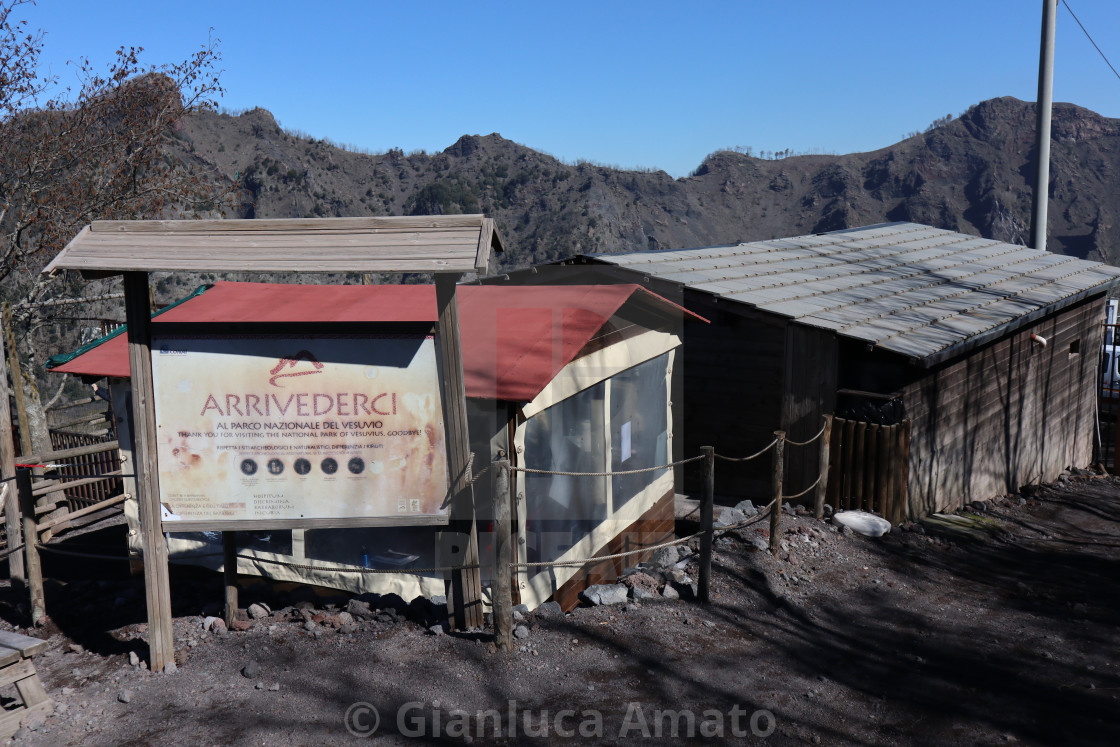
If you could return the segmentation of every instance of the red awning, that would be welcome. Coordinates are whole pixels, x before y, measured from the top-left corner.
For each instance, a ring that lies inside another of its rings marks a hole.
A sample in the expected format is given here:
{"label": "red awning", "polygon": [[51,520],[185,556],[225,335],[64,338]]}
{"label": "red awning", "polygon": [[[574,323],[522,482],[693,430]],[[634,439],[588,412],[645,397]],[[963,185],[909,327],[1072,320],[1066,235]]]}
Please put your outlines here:
{"label": "red awning", "polygon": [[[535,398],[634,294],[642,294],[667,314],[693,314],[638,286],[629,285],[561,286],[459,286],[458,291],[465,385],[468,397],[527,402]],[[437,315],[434,286],[414,285],[346,286],[219,282],[205,292],[165,311],[153,320],[154,325],[169,322],[435,322]],[[130,376],[126,336],[121,334],[52,369],[56,372],[124,378]]]}

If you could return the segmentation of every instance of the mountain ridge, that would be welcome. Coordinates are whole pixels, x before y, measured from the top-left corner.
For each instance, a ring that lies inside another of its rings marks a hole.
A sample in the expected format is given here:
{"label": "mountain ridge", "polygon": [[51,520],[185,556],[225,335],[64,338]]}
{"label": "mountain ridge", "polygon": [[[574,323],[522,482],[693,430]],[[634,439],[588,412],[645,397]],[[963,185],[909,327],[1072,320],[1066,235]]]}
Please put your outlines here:
{"label": "mountain ridge", "polygon": [[[582,253],[608,253],[660,248],[682,248],[792,236],[897,220],[911,221],[1022,244],[1028,242],[1034,143],[1034,104],[1004,97],[980,102],[958,117],[879,150],[841,155],[802,155],[770,160],[728,150],[710,153],[691,175],[674,179],[663,171],[618,169],[589,163],[570,164],[497,135],[464,135],[440,152],[405,154],[396,148],[381,154],[360,153],[282,130],[271,113],[259,108],[237,115],[207,112],[182,122],[172,150],[193,167],[237,187],[236,217],[311,217],[479,212],[495,217],[509,247],[501,262],[504,270]],[[1050,250],[1120,265],[1116,176],[1120,168],[1120,123],[1073,104],[1054,104],[1051,156]]]}

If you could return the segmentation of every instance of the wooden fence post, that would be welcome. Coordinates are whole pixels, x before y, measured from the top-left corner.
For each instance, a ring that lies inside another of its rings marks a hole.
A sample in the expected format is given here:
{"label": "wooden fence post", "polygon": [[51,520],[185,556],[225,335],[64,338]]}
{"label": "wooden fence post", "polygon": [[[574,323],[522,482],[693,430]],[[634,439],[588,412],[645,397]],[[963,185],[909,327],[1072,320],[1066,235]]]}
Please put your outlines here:
{"label": "wooden fence post", "polygon": [[445,433],[448,452],[448,465],[453,483],[452,492],[451,525],[465,525],[468,537],[463,563],[467,568],[452,572],[449,604],[452,627],[460,629],[481,627],[484,623],[482,611],[481,576],[479,564],[477,525],[473,485],[464,479],[470,454],[456,289],[457,274],[438,273],[435,280],[438,321],[438,352],[442,374],[440,378],[445,418]]}
{"label": "wooden fence post", "polygon": [[499,650],[510,652],[513,648],[512,581],[511,555],[512,529],[510,495],[510,465],[508,460],[502,459],[494,464],[493,483],[494,504],[493,509],[494,524],[495,564],[491,586],[496,639]]}
{"label": "wooden fence post", "polygon": [[148,273],[131,271],[124,273],[127,329],[131,380],[134,446],[134,461],[142,538],[149,639],[150,671],[160,673],[175,657],[171,609],[167,543],[163,533],[157,464],[157,440],[150,347],[151,333]]}
{"label": "wooden fence post", "polygon": [[818,472],[820,479],[815,492],[814,507],[815,518],[819,520],[823,518],[823,508],[828,488],[828,476],[830,456],[832,425],[833,421],[832,415],[826,414],[822,433],[820,439],[818,455]]}
{"label": "wooden fence post", "polygon": [[[6,480],[15,478],[15,451],[12,429],[6,348],[3,335],[0,335],[0,477]],[[15,550],[22,542],[22,531],[21,512],[18,492],[15,485],[11,483],[4,502],[5,526],[8,550]],[[13,552],[8,557],[10,578],[14,588],[23,588],[26,584],[24,553]]]}
{"label": "wooden fence post", "polygon": [[708,446],[702,446],[701,451],[704,456],[702,463],[704,467],[703,483],[704,487],[700,505],[700,522],[701,526],[699,574],[698,583],[698,598],[701,603],[708,603],[710,599],[710,586],[711,566],[714,536],[714,447]]}
{"label": "wooden fence post", "polygon": [[22,517],[26,566],[31,605],[31,617],[33,625],[40,626],[46,616],[45,605],[45,597],[38,546],[38,536],[35,515],[35,502],[32,486],[32,473],[30,469],[22,468],[16,472],[16,487],[22,512]]}
{"label": "wooden fence post", "polygon": [[236,581],[237,573],[237,531],[222,531],[223,555],[223,576],[225,588],[224,613],[224,619],[228,629],[232,630],[233,623],[236,619],[237,612],[239,605],[239,593]]}
{"label": "wooden fence post", "polygon": [[773,504],[770,517],[770,549],[773,556],[778,557],[780,550],[779,532],[780,528],[780,515],[782,507],[782,496],[784,476],[784,453],[786,432],[778,430],[774,432],[776,437],[772,459],[772,486]]}

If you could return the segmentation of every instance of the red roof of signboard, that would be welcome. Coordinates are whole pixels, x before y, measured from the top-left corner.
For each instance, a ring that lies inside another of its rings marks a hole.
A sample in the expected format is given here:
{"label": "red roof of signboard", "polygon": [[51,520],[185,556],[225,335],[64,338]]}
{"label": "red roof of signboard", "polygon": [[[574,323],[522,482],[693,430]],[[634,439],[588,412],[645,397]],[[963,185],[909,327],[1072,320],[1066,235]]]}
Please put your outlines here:
{"label": "red roof of signboard", "polygon": [[[530,402],[634,294],[642,294],[669,313],[692,314],[637,285],[551,286],[463,286],[457,287],[466,393],[471,397]],[[152,319],[155,326],[165,322],[433,322],[437,320],[435,288],[429,285],[362,285],[346,286],[221,282]],[[65,373],[126,378],[130,375],[125,334],[110,338],[51,370]]]}

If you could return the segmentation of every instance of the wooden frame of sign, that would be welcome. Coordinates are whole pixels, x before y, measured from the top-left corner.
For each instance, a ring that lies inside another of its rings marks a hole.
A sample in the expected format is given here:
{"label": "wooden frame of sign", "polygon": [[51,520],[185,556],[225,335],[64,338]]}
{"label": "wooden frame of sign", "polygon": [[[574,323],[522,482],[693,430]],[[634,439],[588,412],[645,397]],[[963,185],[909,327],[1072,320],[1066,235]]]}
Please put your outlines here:
{"label": "wooden frame of sign", "polygon": [[[151,315],[148,272],[153,271],[348,273],[355,272],[436,272],[439,341],[438,354],[449,472],[452,519],[470,525],[470,540],[461,570],[454,572],[451,583],[452,619],[461,628],[483,624],[475,510],[469,472],[469,446],[455,282],[466,272],[487,273],[492,252],[503,248],[492,219],[479,215],[449,216],[269,220],[103,221],[86,226],[43,271],[78,270],[86,277],[107,277],[123,273],[134,415],[135,471],[143,541],[151,671],[159,672],[174,659],[167,548],[163,532],[177,530],[176,522],[162,523],[157,455],[158,442],[151,354]],[[225,545],[232,547],[232,536],[225,536]]]}

